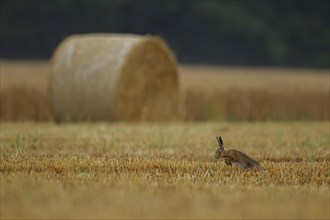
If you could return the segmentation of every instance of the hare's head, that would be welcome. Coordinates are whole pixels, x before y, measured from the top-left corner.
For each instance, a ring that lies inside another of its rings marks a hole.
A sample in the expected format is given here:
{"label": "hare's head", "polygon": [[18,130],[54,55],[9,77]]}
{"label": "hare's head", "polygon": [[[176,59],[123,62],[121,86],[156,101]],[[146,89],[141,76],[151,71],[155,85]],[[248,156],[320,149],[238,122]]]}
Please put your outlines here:
{"label": "hare's head", "polygon": [[215,154],[215,158],[217,159],[223,157],[224,149],[223,141],[222,140],[221,136],[217,136],[217,140],[219,145],[219,147],[216,151]]}

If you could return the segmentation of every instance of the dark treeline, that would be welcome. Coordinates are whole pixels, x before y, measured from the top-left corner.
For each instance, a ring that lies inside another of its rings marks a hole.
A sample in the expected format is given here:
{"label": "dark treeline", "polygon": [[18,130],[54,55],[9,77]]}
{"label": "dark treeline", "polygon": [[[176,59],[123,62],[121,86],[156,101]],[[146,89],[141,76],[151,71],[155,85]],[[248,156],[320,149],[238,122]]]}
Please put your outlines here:
{"label": "dark treeline", "polygon": [[330,4],[328,0],[320,1],[315,0],[307,1],[272,1],[268,0],[252,1],[150,1],[130,1],[126,0],[116,1],[80,1],[76,0],[66,1],[61,0],[53,1],[31,1],[1,0],[1,58],[15,58],[22,59],[49,58],[59,42],[69,35],[78,33],[105,32],[148,34],[160,35],[167,41],[176,54],[180,62],[232,65],[259,65],[282,66],[322,67],[329,68],[329,58],[330,20],[329,16]]}

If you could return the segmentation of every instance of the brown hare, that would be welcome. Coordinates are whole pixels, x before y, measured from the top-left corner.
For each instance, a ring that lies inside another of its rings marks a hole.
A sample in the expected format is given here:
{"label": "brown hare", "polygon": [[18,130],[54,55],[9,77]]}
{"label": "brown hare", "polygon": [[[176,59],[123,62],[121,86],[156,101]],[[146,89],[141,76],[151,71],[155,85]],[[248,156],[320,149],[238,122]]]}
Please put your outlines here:
{"label": "brown hare", "polygon": [[231,166],[232,165],[236,165],[246,170],[255,170],[253,169],[260,170],[264,170],[258,162],[242,152],[239,151],[234,149],[229,150],[225,150],[223,142],[221,136],[218,136],[217,139],[219,146],[215,153],[215,158],[218,159],[224,158],[226,164]]}

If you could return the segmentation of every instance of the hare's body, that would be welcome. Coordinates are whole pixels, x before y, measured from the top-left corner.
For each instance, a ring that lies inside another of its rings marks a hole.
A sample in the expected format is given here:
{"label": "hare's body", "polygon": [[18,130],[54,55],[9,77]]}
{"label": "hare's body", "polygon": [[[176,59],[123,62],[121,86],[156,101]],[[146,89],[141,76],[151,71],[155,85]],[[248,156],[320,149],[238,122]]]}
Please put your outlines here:
{"label": "hare's body", "polygon": [[220,135],[217,139],[220,147],[217,150],[215,154],[215,158],[218,159],[224,158],[226,164],[229,165],[236,165],[244,169],[249,170],[258,169],[262,169],[261,165],[255,160],[250,157],[244,153],[240,151],[234,149],[230,150],[224,150],[224,146],[222,140]]}
{"label": "hare's body", "polygon": [[249,170],[256,169],[254,168],[260,169],[261,167],[259,163],[247,155],[242,152],[241,152],[237,150],[233,149],[232,150],[228,150],[224,151],[222,155],[218,158],[216,159],[224,158],[227,165],[236,165],[242,168]]}

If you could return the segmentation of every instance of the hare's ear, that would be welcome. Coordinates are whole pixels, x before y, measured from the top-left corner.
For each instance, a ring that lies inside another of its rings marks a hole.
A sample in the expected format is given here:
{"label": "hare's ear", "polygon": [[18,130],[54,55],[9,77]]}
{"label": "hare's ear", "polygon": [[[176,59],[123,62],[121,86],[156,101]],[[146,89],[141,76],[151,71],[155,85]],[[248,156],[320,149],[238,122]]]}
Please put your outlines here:
{"label": "hare's ear", "polygon": [[217,139],[219,145],[221,150],[224,150],[223,142],[221,136],[218,136]]}

